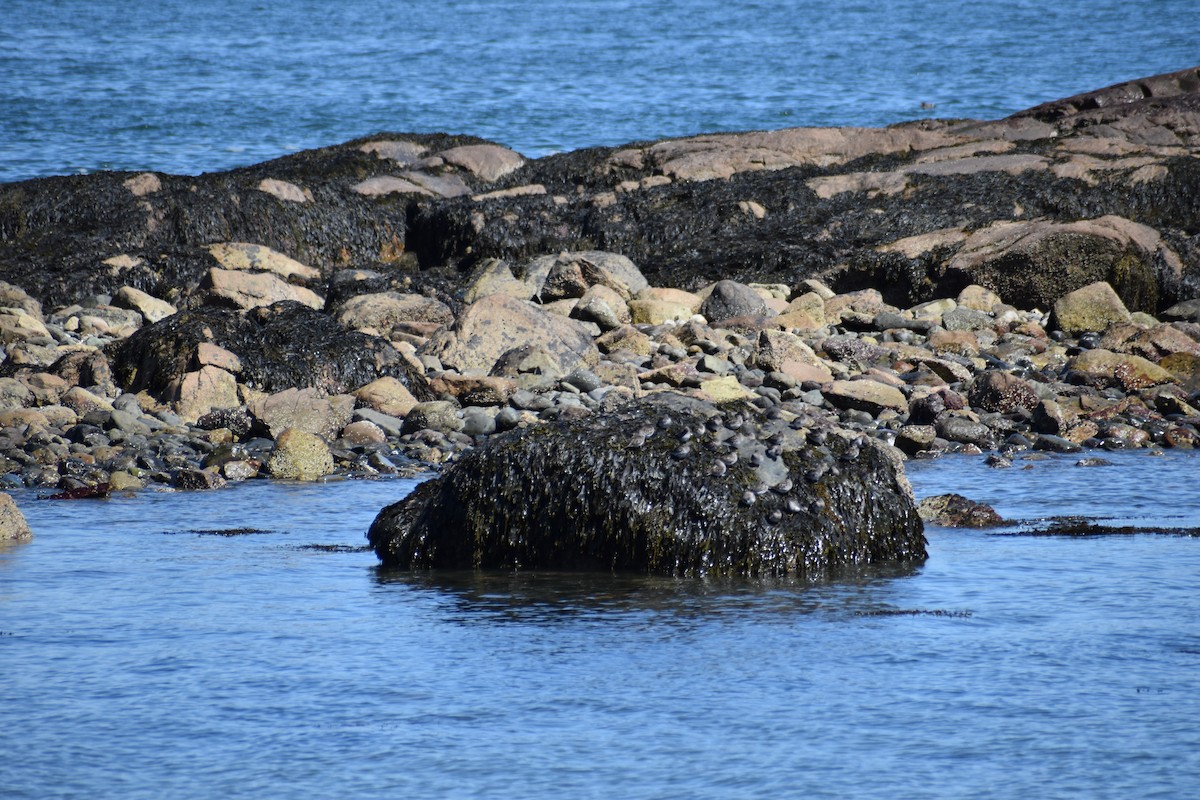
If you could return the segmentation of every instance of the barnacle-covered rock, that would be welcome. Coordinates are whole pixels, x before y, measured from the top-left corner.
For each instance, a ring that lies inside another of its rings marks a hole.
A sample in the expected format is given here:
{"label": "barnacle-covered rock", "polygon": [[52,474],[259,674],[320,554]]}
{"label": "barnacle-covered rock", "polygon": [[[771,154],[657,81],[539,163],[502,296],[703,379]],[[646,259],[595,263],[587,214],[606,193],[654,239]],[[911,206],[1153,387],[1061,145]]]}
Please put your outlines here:
{"label": "barnacle-covered rock", "polygon": [[662,393],[604,414],[512,431],[471,452],[437,478],[422,484],[407,498],[380,511],[367,536],[385,566],[404,568],[498,568],[608,570],[681,575],[821,575],[838,566],[883,561],[912,561],[926,558],[923,528],[903,474],[879,443],[843,432],[806,427],[805,420],[782,413],[769,418],[747,403],[719,405],[673,393]]}

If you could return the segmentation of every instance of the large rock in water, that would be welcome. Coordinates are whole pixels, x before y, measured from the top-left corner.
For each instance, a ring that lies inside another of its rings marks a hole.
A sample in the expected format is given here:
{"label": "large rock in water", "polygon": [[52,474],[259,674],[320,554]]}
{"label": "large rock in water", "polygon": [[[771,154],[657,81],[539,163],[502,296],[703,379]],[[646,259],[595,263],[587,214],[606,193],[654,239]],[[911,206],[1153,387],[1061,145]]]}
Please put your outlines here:
{"label": "large rock in water", "polygon": [[602,415],[516,430],[468,453],[439,477],[421,484],[409,497],[380,511],[367,536],[385,566],[404,568],[497,568],[619,570],[678,575],[819,575],[839,566],[882,561],[920,560],[926,556],[923,528],[905,479],[881,445],[803,426],[804,420],[767,419],[747,404],[718,406],[686,396],[664,393]]}

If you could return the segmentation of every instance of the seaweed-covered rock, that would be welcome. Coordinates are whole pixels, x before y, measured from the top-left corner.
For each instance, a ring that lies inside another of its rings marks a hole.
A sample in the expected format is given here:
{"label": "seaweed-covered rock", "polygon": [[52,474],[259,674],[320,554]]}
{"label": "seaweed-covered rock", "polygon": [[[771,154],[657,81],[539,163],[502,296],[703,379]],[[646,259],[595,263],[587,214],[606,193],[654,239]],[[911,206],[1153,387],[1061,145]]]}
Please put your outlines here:
{"label": "seaweed-covered rock", "polygon": [[390,271],[405,266],[407,218],[417,198],[437,195],[419,185],[452,179],[470,190],[490,188],[488,179],[449,164],[412,171],[414,193],[394,192],[371,197],[352,188],[373,177],[390,175],[402,163],[393,158],[397,146],[431,154],[483,141],[469,136],[379,134],[370,138],[298,153],[245,168],[196,176],[111,172],[33,180],[0,185],[0,272],[48,307],[70,303],[87,294],[113,294],[124,284],[176,304],[220,261],[212,243],[226,242],[266,247],[327,275],[350,264]]}
{"label": "seaweed-covered rock", "polygon": [[159,396],[169,393],[182,382],[183,376],[197,368],[196,355],[200,345],[209,341],[236,355],[241,363],[240,381],[266,392],[312,387],[333,395],[348,392],[386,375],[397,378],[418,397],[427,397],[423,381],[389,342],[378,337],[347,331],[329,316],[295,302],[285,301],[247,312],[207,307],[182,312],[142,329],[125,341],[115,355],[114,372],[121,385],[133,393],[146,389]]}
{"label": "seaweed-covered rock", "polygon": [[[702,135],[609,148],[591,148],[529,160],[496,145],[465,137],[383,134],[227,172],[193,176],[109,172],[0,185],[0,272],[49,308],[128,285],[182,308],[196,301],[198,285],[220,261],[214,243],[270,249],[330,277],[352,266],[379,275],[374,291],[412,292],[435,273],[473,301],[495,291],[524,293],[522,267],[550,254],[604,252],[632,260],[655,286],[696,289],[720,280],[788,284],[819,277],[842,293],[875,285],[889,304],[905,307],[979,283],[1017,306],[1046,308],[1062,294],[1097,280],[1108,281],[1131,311],[1154,311],[1194,297],[1200,287],[1200,248],[1194,236],[1200,143],[1200,72],[1193,68],[1128,83],[995,121],[922,120],[881,128],[809,128]],[[544,297],[576,297],[596,282],[635,296],[638,286],[596,263],[623,287],[596,278],[573,256],[559,268]],[[492,258],[515,266],[507,279]],[[535,294],[549,276],[534,273]],[[331,309],[349,294],[332,292]]]}
{"label": "seaweed-covered rock", "polygon": [[384,566],[406,568],[514,568],[623,570],[676,575],[819,575],[839,566],[889,560],[919,560],[925,557],[924,535],[907,483],[886,450],[874,442],[784,421],[785,414],[768,419],[746,404],[720,406],[682,395],[662,393],[607,413],[511,431],[470,452],[439,477],[420,485],[408,498],[381,511],[367,535]]}
{"label": "seaweed-covered rock", "polygon": [[928,523],[950,527],[982,528],[1002,524],[1004,519],[989,505],[971,500],[959,494],[951,493],[924,498],[917,507],[922,520]]}

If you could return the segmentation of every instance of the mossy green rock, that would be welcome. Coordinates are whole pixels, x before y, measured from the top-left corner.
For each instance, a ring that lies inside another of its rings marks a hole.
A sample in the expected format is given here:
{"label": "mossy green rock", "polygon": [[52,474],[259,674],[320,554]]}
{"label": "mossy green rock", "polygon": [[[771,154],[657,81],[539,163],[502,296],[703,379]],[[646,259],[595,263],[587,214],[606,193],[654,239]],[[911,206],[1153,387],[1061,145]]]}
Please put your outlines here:
{"label": "mossy green rock", "polygon": [[831,432],[806,429],[801,418],[789,423],[787,414],[770,420],[745,403],[717,405],[682,395],[663,393],[601,415],[512,431],[469,453],[440,476],[422,484],[404,500],[380,511],[367,536],[384,566],[404,568],[497,568],[601,570],[683,575],[818,576],[840,566],[883,561],[912,561],[926,558],[923,528],[902,472],[879,444]]}

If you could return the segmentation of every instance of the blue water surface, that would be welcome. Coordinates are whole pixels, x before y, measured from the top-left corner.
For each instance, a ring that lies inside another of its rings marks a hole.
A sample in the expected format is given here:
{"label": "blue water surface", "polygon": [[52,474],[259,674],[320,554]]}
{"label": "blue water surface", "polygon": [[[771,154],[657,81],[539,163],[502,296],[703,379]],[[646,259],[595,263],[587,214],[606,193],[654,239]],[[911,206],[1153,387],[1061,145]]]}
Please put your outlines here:
{"label": "blue water surface", "polygon": [[[23,489],[15,495],[37,536],[0,552],[0,798],[274,798],[278,797],[621,798],[1179,798],[1200,787],[1200,539],[1160,535],[1036,539],[930,528],[930,559],[919,567],[874,569],[815,584],[547,574],[393,574],[380,571],[362,536],[378,509],[411,489],[411,481],[346,481],[317,487],[255,482],[212,493],[148,492],[96,502],[48,502]],[[247,164],[384,130],[469,132],[531,154],[700,132],[840,124],[879,125],[931,116],[989,118],[1106,84],[1200,64],[1200,7],[1192,0],[967,3],[960,0],[721,2],[714,0],[446,0],[442,2],[7,0],[0,4],[0,181],[105,169],[148,169],[189,174]],[[1161,528],[1200,525],[1196,455],[1111,454],[1116,467],[1080,468],[1064,457],[996,471],[969,457],[909,465],[919,495],[959,490],[1018,520],[1076,513]]]}
{"label": "blue water surface", "polygon": [[[16,496],[37,535],[33,542],[0,550],[0,797],[159,797],[718,798],[1116,798],[1188,798],[1200,783],[1200,538],[1156,534],[1071,538],[1017,537],[930,527],[926,564],[870,569],[816,584],[534,573],[388,573],[360,545],[377,509],[412,489],[409,481],[349,481],[314,487],[259,481],[212,493],[147,492],[103,501],[43,502],[26,489]],[[998,472],[967,456],[911,465],[918,495],[963,490],[1014,520],[1075,513],[1176,527],[1200,525],[1196,454],[1113,454],[1113,467],[1083,468],[1062,457]]]}
{"label": "blue water surface", "polygon": [[4,0],[0,28],[0,181],[102,169],[146,169],[189,174],[243,165],[384,130],[468,133],[496,140],[531,156],[588,146],[705,132],[813,125],[881,125],[928,116],[994,118],[1049,100],[1123,81],[1200,64],[1200,7],[1192,0],[1084,0],[981,2],[938,0],[731,2],[718,0],[356,0],[274,3],[222,0],[131,3],[112,0]]}

